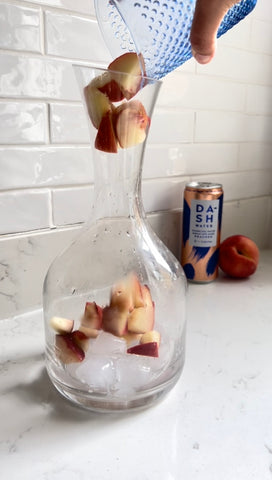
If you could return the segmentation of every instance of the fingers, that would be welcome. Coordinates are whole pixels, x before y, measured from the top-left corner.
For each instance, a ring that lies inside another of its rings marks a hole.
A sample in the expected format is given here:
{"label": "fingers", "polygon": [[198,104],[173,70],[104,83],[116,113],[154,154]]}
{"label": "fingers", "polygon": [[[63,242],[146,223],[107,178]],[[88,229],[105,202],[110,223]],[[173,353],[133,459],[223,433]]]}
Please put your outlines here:
{"label": "fingers", "polygon": [[209,63],[215,55],[216,45],[216,37],[218,29],[223,18],[226,12],[235,4],[240,2],[236,0],[197,0],[195,10],[195,12],[192,24],[190,39],[191,41],[192,51],[195,58],[199,63],[204,64]]}

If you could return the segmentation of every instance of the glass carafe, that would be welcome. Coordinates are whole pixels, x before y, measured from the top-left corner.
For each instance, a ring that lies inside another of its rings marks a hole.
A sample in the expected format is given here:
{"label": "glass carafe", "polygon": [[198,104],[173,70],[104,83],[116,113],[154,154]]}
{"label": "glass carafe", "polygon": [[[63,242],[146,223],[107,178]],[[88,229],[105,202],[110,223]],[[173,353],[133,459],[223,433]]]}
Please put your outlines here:
{"label": "glass carafe", "polygon": [[[185,349],[185,313],[186,279],[178,261],[151,229],[144,212],[141,195],[141,181],[143,154],[148,129],[161,82],[142,77],[130,79],[128,84],[124,74],[116,73],[117,84],[137,86],[136,91],[123,98],[116,96],[116,82],[109,82],[106,89],[112,88],[112,94],[107,91],[106,96],[110,97],[115,119],[114,132],[119,132],[118,141],[112,146],[112,139],[106,126],[98,129],[103,131],[99,138],[97,122],[92,107],[101,105],[95,95],[94,104],[90,103],[89,86],[100,87],[107,79],[108,71],[89,67],[75,66],[76,73],[85,106],[89,127],[95,178],[93,206],[89,220],[73,243],[54,260],[47,273],[44,284],[44,315],[46,342],[46,367],[51,380],[62,395],[80,406],[96,411],[110,411],[135,409],[149,406],[161,398],[175,385],[183,369]],[[136,129],[133,116],[136,110]],[[120,121],[120,112],[126,112]]]}

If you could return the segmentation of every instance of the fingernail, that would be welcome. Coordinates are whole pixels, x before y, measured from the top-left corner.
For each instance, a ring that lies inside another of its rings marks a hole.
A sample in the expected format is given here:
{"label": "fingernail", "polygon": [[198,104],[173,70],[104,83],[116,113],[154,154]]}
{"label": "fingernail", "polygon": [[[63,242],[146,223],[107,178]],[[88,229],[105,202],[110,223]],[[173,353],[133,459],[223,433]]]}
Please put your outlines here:
{"label": "fingernail", "polygon": [[210,55],[204,55],[196,53],[194,55],[195,60],[199,63],[201,64],[205,64],[209,63],[212,59],[212,56]]}
{"label": "fingernail", "polygon": [[201,64],[206,64],[208,63],[212,60],[213,56],[214,55],[205,55],[197,53],[192,47],[192,54],[196,61]]}

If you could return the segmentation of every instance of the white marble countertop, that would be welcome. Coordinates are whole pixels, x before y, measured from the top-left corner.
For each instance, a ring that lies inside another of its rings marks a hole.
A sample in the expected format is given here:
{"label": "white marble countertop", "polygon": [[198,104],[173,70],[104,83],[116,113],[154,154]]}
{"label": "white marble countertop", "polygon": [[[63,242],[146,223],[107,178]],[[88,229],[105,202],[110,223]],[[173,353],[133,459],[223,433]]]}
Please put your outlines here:
{"label": "white marble countertop", "polygon": [[218,281],[208,285],[190,285],[188,296],[188,324],[186,365],[178,384],[160,404],[145,411],[123,414],[98,414],[80,410],[60,397],[48,380],[43,361],[43,328],[41,311],[0,322],[0,407],[1,415],[0,438],[0,475],[3,480],[171,480],[272,480],[272,250],[262,252],[258,271],[248,280],[236,281],[220,277]]}

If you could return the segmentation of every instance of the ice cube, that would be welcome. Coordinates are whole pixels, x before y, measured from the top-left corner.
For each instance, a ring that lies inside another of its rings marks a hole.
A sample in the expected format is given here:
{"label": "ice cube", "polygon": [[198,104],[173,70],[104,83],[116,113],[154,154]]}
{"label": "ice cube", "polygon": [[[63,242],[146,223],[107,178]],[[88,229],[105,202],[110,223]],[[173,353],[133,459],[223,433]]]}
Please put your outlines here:
{"label": "ice cube", "polygon": [[159,374],[166,369],[166,368],[170,361],[173,354],[173,343],[171,342],[167,342],[169,343],[162,342],[159,347],[159,357],[156,359],[157,361],[153,363],[152,370],[153,370],[153,374]]}
{"label": "ice cube", "polygon": [[130,394],[135,392],[143,387],[149,383],[152,378],[152,360],[157,360],[146,357],[137,355],[130,354],[120,358],[116,362],[117,371],[118,387],[118,394]]}
{"label": "ice cube", "polygon": [[128,398],[145,388],[154,387],[157,383],[160,377],[165,375],[173,354],[174,344],[166,338],[162,337],[162,342],[159,348],[159,357],[157,358],[126,353],[127,348],[126,341],[107,332],[101,332],[96,339],[92,339],[84,361],[80,364],[73,364],[66,366],[70,374],[78,381],[82,382],[88,390],[102,394],[113,394],[118,398]]}
{"label": "ice cube", "polygon": [[89,350],[90,354],[96,354],[101,355],[101,354],[110,356],[111,355],[122,355],[126,352],[127,346],[125,340],[114,335],[110,333],[102,331],[98,336],[91,344]]}
{"label": "ice cube", "polygon": [[89,355],[80,365],[74,372],[77,378],[82,382],[87,384],[89,388],[89,391],[93,391],[98,392],[102,394],[106,394],[116,388],[117,379],[116,374],[116,369],[113,360],[107,356],[101,356],[96,354],[94,355]]}

